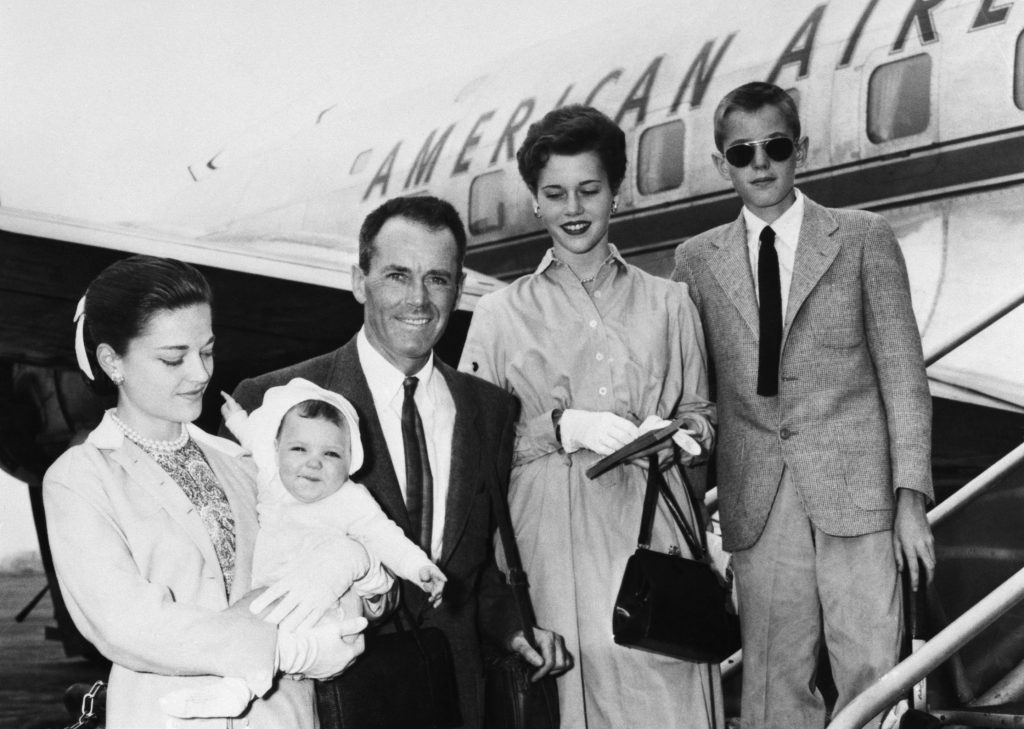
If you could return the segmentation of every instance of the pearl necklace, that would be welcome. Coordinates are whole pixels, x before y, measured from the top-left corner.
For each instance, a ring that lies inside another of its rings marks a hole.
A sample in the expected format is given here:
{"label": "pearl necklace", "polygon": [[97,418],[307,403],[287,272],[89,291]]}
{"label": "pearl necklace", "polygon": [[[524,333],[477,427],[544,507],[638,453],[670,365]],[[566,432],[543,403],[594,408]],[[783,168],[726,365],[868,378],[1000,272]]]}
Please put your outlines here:
{"label": "pearl necklace", "polygon": [[118,417],[112,409],[109,414],[114,423],[120,428],[126,437],[144,449],[160,453],[172,453],[178,451],[186,445],[189,439],[189,435],[185,425],[181,423],[181,432],[179,436],[171,440],[157,440],[144,437],[131,428]]}

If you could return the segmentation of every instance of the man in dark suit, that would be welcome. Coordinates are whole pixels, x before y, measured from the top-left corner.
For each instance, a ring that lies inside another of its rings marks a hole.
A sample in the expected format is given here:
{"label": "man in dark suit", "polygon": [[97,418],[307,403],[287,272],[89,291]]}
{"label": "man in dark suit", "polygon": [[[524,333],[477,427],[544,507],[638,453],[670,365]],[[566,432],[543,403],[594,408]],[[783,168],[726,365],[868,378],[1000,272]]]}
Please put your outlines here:
{"label": "man in dark suit", "polygon": [[535,676],[563,672],[572,665],[560,635],[534,628],[540,655],[529,646],[518,623],[511,592],[493,557],[491,509],[485,479],[496,477],[507,488],[517,411],[515,399],[500,389],[473,376],[460,373],[434,357],[432,352],[461,296],[466,236],[461,220],[451,204],[430,196],[391,199],[367,216],[360,233],[359,265],[353,268],[353,293],[364,306],[364,326],[356,337],[334,352],[240,383],[233,396],[248,412],[260,405],[265,390],[300,376],[348,398],[359,414],[366,463],[352,478],[369,489],[389,516],[432,557],[448,578],[441,606],[431,609],[419,587],[405,586],[401,598],[412,613],[444,631],[452,647],[465,729],[480,727],[482,688],[481,640],[516,651],[538,668]]}

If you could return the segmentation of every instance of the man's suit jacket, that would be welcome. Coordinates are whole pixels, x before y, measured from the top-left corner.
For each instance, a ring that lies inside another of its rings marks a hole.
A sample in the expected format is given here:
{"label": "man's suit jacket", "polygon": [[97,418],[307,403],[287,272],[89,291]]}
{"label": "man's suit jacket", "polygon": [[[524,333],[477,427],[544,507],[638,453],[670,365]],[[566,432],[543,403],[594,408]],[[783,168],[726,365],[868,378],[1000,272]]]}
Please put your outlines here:
{"label": "man's suit jacket", "polygon": [[906,266],[891,228],[882,217],[867,212],[824,208],[807,198],[784,323],[777,398],[757,396],[759,317],[743,217],[688,240],[677,248],[673,279],[686,282],[701,315],[708,343],[720,422],[717,470],[725,548],[733,551],[751,547],[760,536],[772,506],[784,466],[790,470],[809,516],[817,528],[837,536],[857,535],[892,528],[895,489],[910,488],[932,497],[930,466],[931,405],[919,335],[911,304]]}
{"label": "man's suit jacket", "polygon": [[[465,728],[477,728],[482,696],[481,636],[497,646],[519,627],[511,592],[495,563],[492,536],[494,526],[485,478],[497,478],[503,491],[507,490],[517,412],[514,399],[496,386],[451,368],[435,357],[435,368],[445,378],[456,407],[450,480],[447,499],[442,554],[437,563],[448,579],[440,608],[430,609],[424,593],[415,585],[402,585],[403,600],[415,616],[424,613],[424,625],[437,625],[450,640],[456,667]],[[388,516],[409,536],[411,532],[409,517],[372,398],[358,356],[355,338],[334,352],[240,383],[233,397],[249,412],[261,404],[264,391],[300,376],[347,398],[358,412],[365,457],[364,465],[352,478],[370,490]]]}

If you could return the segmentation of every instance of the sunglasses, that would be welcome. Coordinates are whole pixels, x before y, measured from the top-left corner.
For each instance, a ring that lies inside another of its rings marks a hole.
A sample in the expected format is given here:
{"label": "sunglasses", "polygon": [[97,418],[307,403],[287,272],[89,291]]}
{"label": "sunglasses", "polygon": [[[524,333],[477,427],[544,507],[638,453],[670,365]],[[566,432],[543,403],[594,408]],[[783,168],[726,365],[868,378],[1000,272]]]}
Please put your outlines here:
{"label": "sunglasses", "polygon": [[724,156],[731,165],[738,168],[746,167],[753,161],[757,146],[762,146],[766,155],[773,161],[781,162],[790,158],[795,148],[794,141],[785,137],[774,137],[771,138],[736,144],[725,150]]}

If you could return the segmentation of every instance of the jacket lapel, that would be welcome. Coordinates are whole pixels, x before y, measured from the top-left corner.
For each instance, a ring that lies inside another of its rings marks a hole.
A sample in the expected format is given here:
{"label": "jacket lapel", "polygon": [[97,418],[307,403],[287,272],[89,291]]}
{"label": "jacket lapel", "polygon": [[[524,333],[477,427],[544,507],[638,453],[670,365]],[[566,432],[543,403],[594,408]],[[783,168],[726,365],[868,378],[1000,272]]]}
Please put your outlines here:
{"label": "jacket lapel", "polygon": [[132,482],[140,485],[171,517],[201,550],[204,558],[213,565],[220,565],[208,533],[194,506],[176,482],[140,448],[125,437],[123,444],[111,452],[111,459],[123,467]]}
{"label": "jacket lapel", "polygon": [[235,546],[235,571],[231,589],[230,602],[234,603],[251,589],[252,560],[258,522],[255,518],[255,474],[252,474],[252,481],[248,484],[240,481],[238,472],[242,467],[229,468],[225,462],[232,459],[215,449],[200,443],[200,447],[217,480],[227,498],[234,516]]}
{"label": "jacket lapel", "polygon": [[376,498],[388,516],[400,526],[406,534],[411,533],[411,524],[381,425],[358,355],[355,337],[337,351],[332,368],[323,387],[341,394],[349,400],[359,413],[364,455],[364,464],[353,480],[365,486]]}
{"label": "jacket lapel", "polygon": [[717,251],[712,255],[708,267],[755,336],[759,334],[759,315],[746,241],[746,227],[741,214],[727,230],[722,239],[717,242]]}
{"label": "jacket lapel", "polygon": [[438,564],[443,567],[450,558],[465,529],[474,494],[481,481],[477,475],[480,469],[480,437],[476,422],[478,413],[477,404],[466,378],[435,357],[435,366],[444,376],[455,404],[456,414],[452,442],[450,474],[446,502],[446,510],[442,554]]}
{"label": "jacket lapel", "polygon": [[840,249],[840,240],[834,234],[838,228],[838,223],[835,218],[828,210],[805,197],[805,208],[799,241],[796,250],[793,274],[787,305],[787,311],[785,320],[783,345],[798,311],[809,295],[836,258]]}

